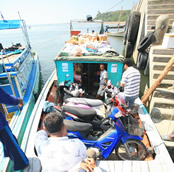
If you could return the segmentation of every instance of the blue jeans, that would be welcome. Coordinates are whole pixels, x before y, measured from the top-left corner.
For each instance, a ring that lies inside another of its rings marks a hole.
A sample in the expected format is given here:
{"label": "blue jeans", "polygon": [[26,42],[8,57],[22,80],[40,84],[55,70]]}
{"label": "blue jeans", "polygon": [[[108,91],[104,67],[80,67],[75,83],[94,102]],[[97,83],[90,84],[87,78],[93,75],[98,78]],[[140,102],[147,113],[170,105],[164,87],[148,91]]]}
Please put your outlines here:
{"label": "blue jeans", "polygon": [[134,104],[135,99],[138,98],[138,95],[136,96],[129,97],[125,96],[126,105],[127,103],[128,107],[128,108],[132,108]]}

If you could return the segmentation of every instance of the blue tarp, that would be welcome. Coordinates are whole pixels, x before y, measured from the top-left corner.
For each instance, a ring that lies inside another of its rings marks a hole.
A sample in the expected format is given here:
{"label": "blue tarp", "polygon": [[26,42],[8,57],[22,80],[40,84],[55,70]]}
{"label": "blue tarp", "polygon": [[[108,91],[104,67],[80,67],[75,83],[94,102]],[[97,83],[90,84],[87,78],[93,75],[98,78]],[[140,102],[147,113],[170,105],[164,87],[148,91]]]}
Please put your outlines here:
{"label": "blue tarp", "polygon": [[20,28],[21,24],[21,20],[0,20],[0,30],[7,29],[15,29]]}

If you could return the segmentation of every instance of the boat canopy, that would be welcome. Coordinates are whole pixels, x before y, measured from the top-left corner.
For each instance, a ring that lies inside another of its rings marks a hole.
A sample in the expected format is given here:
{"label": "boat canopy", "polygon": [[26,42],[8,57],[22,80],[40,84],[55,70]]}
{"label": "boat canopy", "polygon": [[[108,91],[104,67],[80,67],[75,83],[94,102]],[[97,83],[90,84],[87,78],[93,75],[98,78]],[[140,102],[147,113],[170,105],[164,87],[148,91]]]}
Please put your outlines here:
{"label": "boat canopy", "polygon": [[0,30],[9,29],[16,29],[21,27],[21,20],[0,20]]}
{"label": "boat canopy", "polygon": [[121,55],[117,56],[110,56],[104,55],[98,56],[100,55],[92,56],[93,55],[87,56],[88,55],[84,56],[80,56],[82,57],[76,56],[57,56],[55,59],[55,61],[76,61],[83,62],[81,61],[85,62],[83,61],[90,62],[90,61],[93,62],[91,61],[96,62],[123,62],[124,59],[126,59],[122,56]]}
{"label": "boat canopy", "polygon": [[104,33],[104,29],[103,22],[102,20],[94,20],[90,19],[92,20],[77,19],[75,20],[70,20],[70,30],[73,30],[73,25],[72,27],[73,23],[97,23],[101,24],[100,32],[98,33],[103,34]]}

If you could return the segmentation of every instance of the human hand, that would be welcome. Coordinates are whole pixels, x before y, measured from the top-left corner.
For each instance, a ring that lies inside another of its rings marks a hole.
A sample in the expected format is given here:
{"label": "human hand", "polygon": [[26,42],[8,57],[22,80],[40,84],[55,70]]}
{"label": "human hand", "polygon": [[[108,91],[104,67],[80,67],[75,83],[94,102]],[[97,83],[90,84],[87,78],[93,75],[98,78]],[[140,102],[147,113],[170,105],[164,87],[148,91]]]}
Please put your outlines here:
{"label": "human hand", "polygon": [[107,87],[104,85],[102,89],[103,90]]}
{"label": "human hand", "polygon": [[21,108],[23,105],[23,100],[20,98],[18,98],[19,102],[18,104]]}
{"label": "human hand", "polygon": [[86,162],[82,161],[80,165],[82,169],[88,172],[94,172],[93,167],[92,169],[91,165]]}
{"label": "human hand", "polygon": [[96,163],[94,159],[95,158],[89,158],[85,159],[85,162],[91,166],[93,168],[97,167],[96,166]]}

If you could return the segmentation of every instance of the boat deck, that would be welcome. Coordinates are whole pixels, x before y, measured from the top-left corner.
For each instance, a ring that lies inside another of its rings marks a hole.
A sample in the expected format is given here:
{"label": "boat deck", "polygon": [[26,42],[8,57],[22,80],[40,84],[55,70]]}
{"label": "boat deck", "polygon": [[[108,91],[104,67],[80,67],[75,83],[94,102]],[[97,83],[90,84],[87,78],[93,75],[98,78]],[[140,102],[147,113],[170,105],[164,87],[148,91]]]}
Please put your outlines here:
{"label": "boat deck", "polygon": [[[138,171],[145,172],[151,172],[155,171],[162,172],[169,171],[167,172],[173,171],[174,167],[174,165],[168,152],[163,141],[162,140],[156,128],[149,115],[144,106],[141,102],[139,98],[136,103],[137,103],[141,104],[139,110],[139,116],[145,127],[146,132],[149,139],[152,147],[154,150],[155,155],[153,160],[147,161],[132,161],[110,160],[105,160],[97,161],[97,167],[99,167],[100,168],[102,172],[109,172],[107,171],[113,172],[117,171],[118,172],[134,172]],[[44,103],[46,98],[49,91],[50,85],[52,85],[55,79],[56,79],[56,75],[54,74],[52,78],[52,80],[49,80],[43,89],[37,101],[29,122],[33,124],[32,127],[28,125],[28,129],[26,131],[23,141],[22,147],[30,161],[30,166],[24,170],[22,171],[25,172],[30,172],[34,171],[37,172],[41,171],[41,166],[39,158],[35,155],[34,150],[34,137],[36,130],[37,132],[38,122],[40,117],[39,113],[41,114],[42,110],[42,106]]]}

